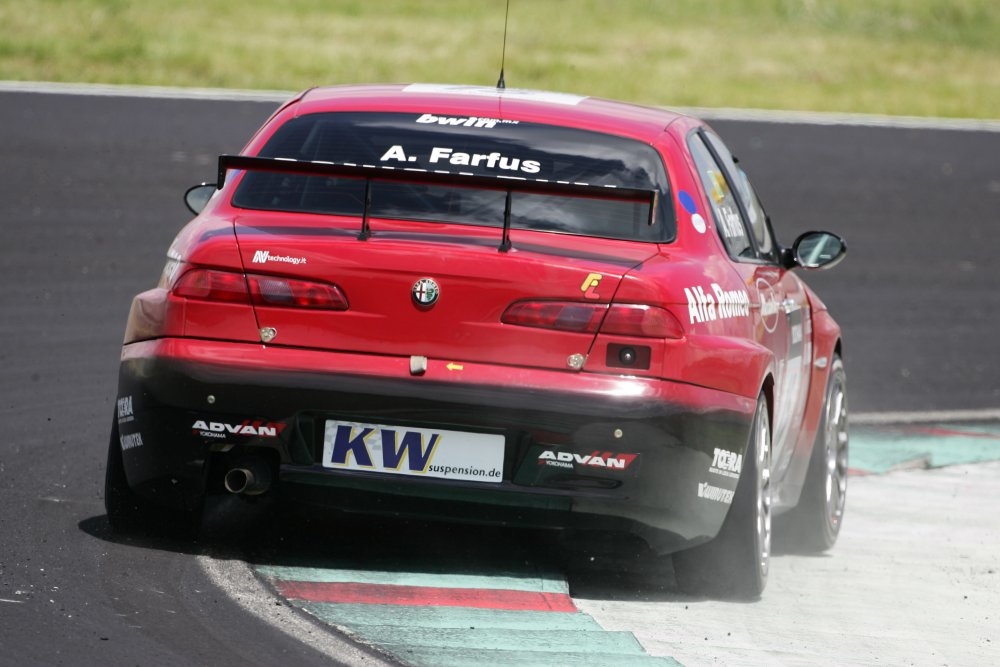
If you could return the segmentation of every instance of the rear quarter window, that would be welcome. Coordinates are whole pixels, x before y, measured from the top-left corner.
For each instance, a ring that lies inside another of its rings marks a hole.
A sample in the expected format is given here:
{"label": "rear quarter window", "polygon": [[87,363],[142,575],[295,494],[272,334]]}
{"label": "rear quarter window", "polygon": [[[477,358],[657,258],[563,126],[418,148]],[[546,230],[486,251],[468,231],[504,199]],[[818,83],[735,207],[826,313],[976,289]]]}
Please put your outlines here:
{"label": "rear quarter window", "polygon": [[753,258],[755,253],[739,212],[739,207],[726,179],[722,166],[716,163],[715,159],[705,145],[700,134],[694,133],[688,137],[689,149],[698,171],[702,184],[710,203],[714,222],[720,237],[730,256],[734,258]]}

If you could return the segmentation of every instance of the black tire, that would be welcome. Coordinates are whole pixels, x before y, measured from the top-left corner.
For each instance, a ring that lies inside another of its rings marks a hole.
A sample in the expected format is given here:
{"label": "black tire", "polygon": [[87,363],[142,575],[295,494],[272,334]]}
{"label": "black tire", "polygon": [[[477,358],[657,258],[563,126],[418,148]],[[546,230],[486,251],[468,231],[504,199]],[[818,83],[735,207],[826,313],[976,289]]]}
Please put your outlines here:
{"label": "black tire", "polygon": [[761,396],[758,400],[740,479],[728,514],[718,535],[707,544],[673,554],[674,571],[678,586],[685,593],[715,597],[741,599],[757,599],[767,584],[771,549],[771,489],[770,482],[771,442],[770,423],[766,400]]}
{"label": "black tire", "polygon": [[848,409],[844,366],[839,356],[834,356],[824,398],[823,412],[810,460],[806,477],[798,505],[778,520],[777,536],[784,550],[802,553],[820,553],[834,546],[842,524],[846,498],[848,467]]}
{"label": "black tire", "polygon": [[138,495],[131,489],[126,476],[118,429],[117,419],[114,419],[111,431],[106,467],[104,500],[108,520],[113,532],[122,534],[131,533],[157,534],[188,539],[196,536],[201,523],[202,505],[192,510],[174,510],[157,506]]}

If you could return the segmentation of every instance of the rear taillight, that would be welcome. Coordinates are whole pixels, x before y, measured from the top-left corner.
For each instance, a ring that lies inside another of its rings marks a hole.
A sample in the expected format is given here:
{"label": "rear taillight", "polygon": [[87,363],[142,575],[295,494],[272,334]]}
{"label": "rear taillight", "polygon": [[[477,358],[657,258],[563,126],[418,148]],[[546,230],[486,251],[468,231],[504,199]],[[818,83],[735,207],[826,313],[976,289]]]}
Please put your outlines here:
{"label": "rear taillight", "polygon": [[280,278],[270,276],[248,275],[247,279],[254,304],[284,307],[337,310],[348,310],[348,303],[342,291],[335,285]]}
{"label": "rear taillight", "polygon": [[313,309],[344,310],[348,309],[348,302],[342,291],[334,285],[270,276],[240,273],[203,269],[194,269],[181,276],[171,291],[176,295],[187,298],[211,301],[251,303],[255,305]]}
{"label": "rear taillight", "polygon": [[200,269],[194,269],[182,275],[171,290],[175,295],[193,299],[213,301],[249,303],[249,296],[244,276],[238,273]]}
{"label": "rear taillight", "polygon": [[525,301],[515,303],[508,307],[501,319],[502,323],[582,333],[596,333],[607,310],[607,305],[572,302],[538,301]]}
{"label": "rear taillight", "polygon": [[683,337],[684,333],[682,325],[673,314],[665,309],[655,306],[632,304],[612,304],[600,328],[600,332],[604,334],[652,338],[665,338],[678,339]]}
{"label": "rear taillight", "polygon": [[522,301],[510,305],[501,318],[502,323],[575,332],[595,334],[599,331],[603,334],[649,338],[682,338],[684,334],[682,325],[672,313],[660,307],[635,304],[615,304],[611,305],[574,302],[536,301]]}

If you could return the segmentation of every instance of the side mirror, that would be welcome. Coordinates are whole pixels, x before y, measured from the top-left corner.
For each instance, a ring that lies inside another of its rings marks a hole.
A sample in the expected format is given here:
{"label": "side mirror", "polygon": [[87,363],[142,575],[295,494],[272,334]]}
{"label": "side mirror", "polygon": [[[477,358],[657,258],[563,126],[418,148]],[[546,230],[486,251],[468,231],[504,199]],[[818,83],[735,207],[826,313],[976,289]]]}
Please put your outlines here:
{"label": "side mirror", "polygon": [[216,184],[203,183],[191,187],[184,193],[184,201],[188,209],[196,215],[202,211],[216,191]]}
{"label": "side mirror", "polygon": [[812,231],[804,233],[797,238],[790,249],[783,249],[782,254],[783,263],[787,268],[800,267],[810,270],[825,269],[831,268],[840,262],[846,256],[847,248],[845,241],[837,235],[827,232]]}

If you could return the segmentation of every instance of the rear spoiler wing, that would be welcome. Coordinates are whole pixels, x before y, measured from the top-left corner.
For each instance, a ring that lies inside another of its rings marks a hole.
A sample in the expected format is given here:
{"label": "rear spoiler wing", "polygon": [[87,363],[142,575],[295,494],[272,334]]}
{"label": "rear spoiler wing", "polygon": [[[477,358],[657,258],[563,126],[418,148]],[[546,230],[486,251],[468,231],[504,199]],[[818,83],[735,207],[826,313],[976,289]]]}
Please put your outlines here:
{"label": "rear spoiler wing", "polygon": [[233,155],[220,155],[218,162],[216,189],[221,190],[225,183],[227,172],[236,169],[318,176],[338,176],[365,179],[365,199],[360,240],[366,240],[372,234],[368,222],[368,212],[371,202],[371,184],[373,180],[473,187],[506,191],[506,197],[502,240],[499,250],[504,253],[511,248],[509,236],[512,192],[523,192],[645,202],[649,204],[648,226],[654,224],[659,193],[655,190],[625,188],[614,186],[526,178],[518,176],[483,176],[464,173],[384,166],[361,165],[318,161],[301,161],[288,158],[267,158]]}

